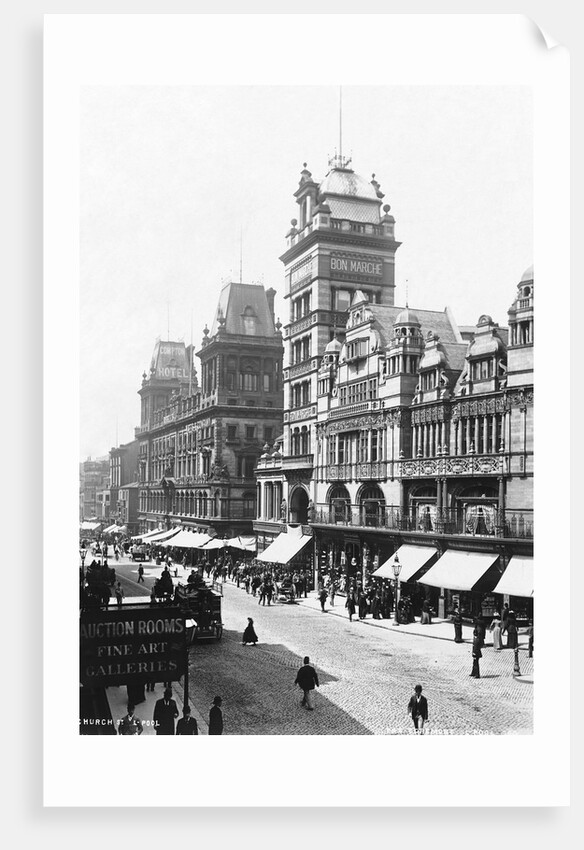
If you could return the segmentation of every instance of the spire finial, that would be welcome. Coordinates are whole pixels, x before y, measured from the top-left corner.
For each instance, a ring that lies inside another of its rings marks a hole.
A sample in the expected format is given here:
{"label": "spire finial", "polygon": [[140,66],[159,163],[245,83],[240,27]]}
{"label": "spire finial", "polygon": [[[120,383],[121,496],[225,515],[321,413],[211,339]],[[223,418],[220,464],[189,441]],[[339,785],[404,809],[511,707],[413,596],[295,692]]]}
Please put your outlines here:
{"label": "spire finial", "polygon": [[339,156],[342,161],[342,84],[339,88]]}
{"label": "spire finial", "polygon": [[406,309],[409,305],[408,290],[408,279],[405,280],[406,290]]}

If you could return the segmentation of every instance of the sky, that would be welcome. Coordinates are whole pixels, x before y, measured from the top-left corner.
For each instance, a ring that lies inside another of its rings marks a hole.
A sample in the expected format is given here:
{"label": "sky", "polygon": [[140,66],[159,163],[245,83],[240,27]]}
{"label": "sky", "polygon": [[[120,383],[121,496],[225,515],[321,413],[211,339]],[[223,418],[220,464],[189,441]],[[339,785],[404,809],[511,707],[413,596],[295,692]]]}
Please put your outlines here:
{"label": "sky", "polygon": [[[156,338],[191,341],[199,348],[205,324],[211,327],[221,287],[228,279],[239,280],[241,260],[243,281],[276,288],[276,314],[286,323],[281,256],[291,219],[299,216],[294,198],[304,161],[318,182],[328,173],[328,160],[339,147],[339,88],[330,86],[138,86],[94,86],[81,88],[80,167],[80,459],[105,455],[111,447],[132,440],[139,421],[141,374],[148,370]],[[511,86],[346,86],[342,95],[342,146],[356,172],[370,180],[374,172],[396,221],[396,305],[408,300],[411,307],[440,310],[449,305],[459,325],[474,325],[484,312],[503,326],[523,271],[533,263],[533,138],[531,89]]]}

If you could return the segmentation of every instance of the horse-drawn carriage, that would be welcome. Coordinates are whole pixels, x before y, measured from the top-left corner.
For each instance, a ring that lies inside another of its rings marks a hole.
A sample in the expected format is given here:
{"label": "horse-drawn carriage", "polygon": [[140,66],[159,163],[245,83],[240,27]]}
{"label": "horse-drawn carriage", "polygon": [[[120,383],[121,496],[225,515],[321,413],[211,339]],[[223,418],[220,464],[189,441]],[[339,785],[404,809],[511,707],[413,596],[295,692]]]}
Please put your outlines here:
{"label": "horse-drawn carriage", "polygon": [[187,641],[189,645],[199,638],[209,638],[222,639],[223,627],[221,616],[222,593],[214,587],[209,587],[200,576],[198,581],[187,583],[178,583],[174,590],[174,604],[179,606],[184,613],[187,630]]}

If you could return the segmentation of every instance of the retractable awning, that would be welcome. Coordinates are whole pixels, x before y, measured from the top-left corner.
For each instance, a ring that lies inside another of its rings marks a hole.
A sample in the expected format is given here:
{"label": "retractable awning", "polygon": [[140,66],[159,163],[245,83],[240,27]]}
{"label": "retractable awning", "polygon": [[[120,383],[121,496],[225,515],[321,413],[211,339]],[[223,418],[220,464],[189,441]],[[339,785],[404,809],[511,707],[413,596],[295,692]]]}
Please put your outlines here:
{"label": "retractable awning", "polygon": [[227,540],[227,545],[233,548],[237,548],[249,552],[255,552],[257,548],[257,541],[255,536],[238,536],[237,537],[231,538]]}
{"label": "retractable awning", "polygon": [[534,591],[533,558],[513,556],[508,563],[507,567],[493,592],[500,594],[506,594],[511,596],[528,597],[533,597]]}
{"label": "retractable awning", "polygon": [[[156,529],[148,532],[144,532],[143,534],[136,535],[130,538],[133,540],[139,540],[148,541],[154,537],[163,534],[167,532],[160,529]],[[178,531],[175,528],[174,531]]]}
{"label": "retractable awning", "polygon": [[212,538],[205,543],[201,548],[206,551],[216,549],[222,549],[229,544],[227,540]]}
{"label": "retractable awning", "polygon": [[313,539],[311,536],[302,534],[300,529],[299,535],[294,528],[287,533],[282,533],[262,552],[257,557],[258,561],[273,563],[286,564],[306,546]]}
{"label": "retractable awning", "polygon": [[471,591],[498,558],[499,554],[448,550],[442,556],[420,579],[420,583],[432,586],[452,590]]}
{"label": "retractable awning", "polygon": [[393,579],[394,575],[392,567],[396,554],[401,565],[401,569],[399,577],[400,581],[409,581],[436,555],[438,551],[435,547],[408,545],[404,544],[398,548],[397,552],[381,565],[376,571],[372,573],[372,577]]}
{"label": "retractable awning", "polygon": [[196,532],[191,532],[183,529],[177,534],[161,542],[156,540],[159,545],[163,546],[194,549],[195,548],[202,548],[212,539],[208,534]]}
{"label": "retractable awning", "polygon": [[160,531],[148,538],[147,543],[153,542],[160,543],[176,535],[180,532],[180,528],[176,527],[169,530]]}

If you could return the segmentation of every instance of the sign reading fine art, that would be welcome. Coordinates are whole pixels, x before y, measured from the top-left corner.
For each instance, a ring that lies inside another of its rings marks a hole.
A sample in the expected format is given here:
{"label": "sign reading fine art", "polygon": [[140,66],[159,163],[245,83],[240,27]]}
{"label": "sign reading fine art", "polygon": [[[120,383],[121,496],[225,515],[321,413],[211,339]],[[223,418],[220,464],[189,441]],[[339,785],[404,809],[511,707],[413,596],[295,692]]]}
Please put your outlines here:
{"label": "sign reading fine art", "polygon": [[186,661],[186,634],[184,617],[178,608],[164,608],[158,609],[148,608],[91,612],[80,614],[80,666],[81,684],[91,686],[103,686],[124,684],[128,682],[149,681],[155,682],[177,680],[184,674]]}
{"label": "sign reading fine art", "polygon": [[336,255],[331,255],[330,260],[330,269],[331,273],[336,272],[353,275],[378,276],[383,276],[383,262],[376,257],[359,256],[351,257]]}

